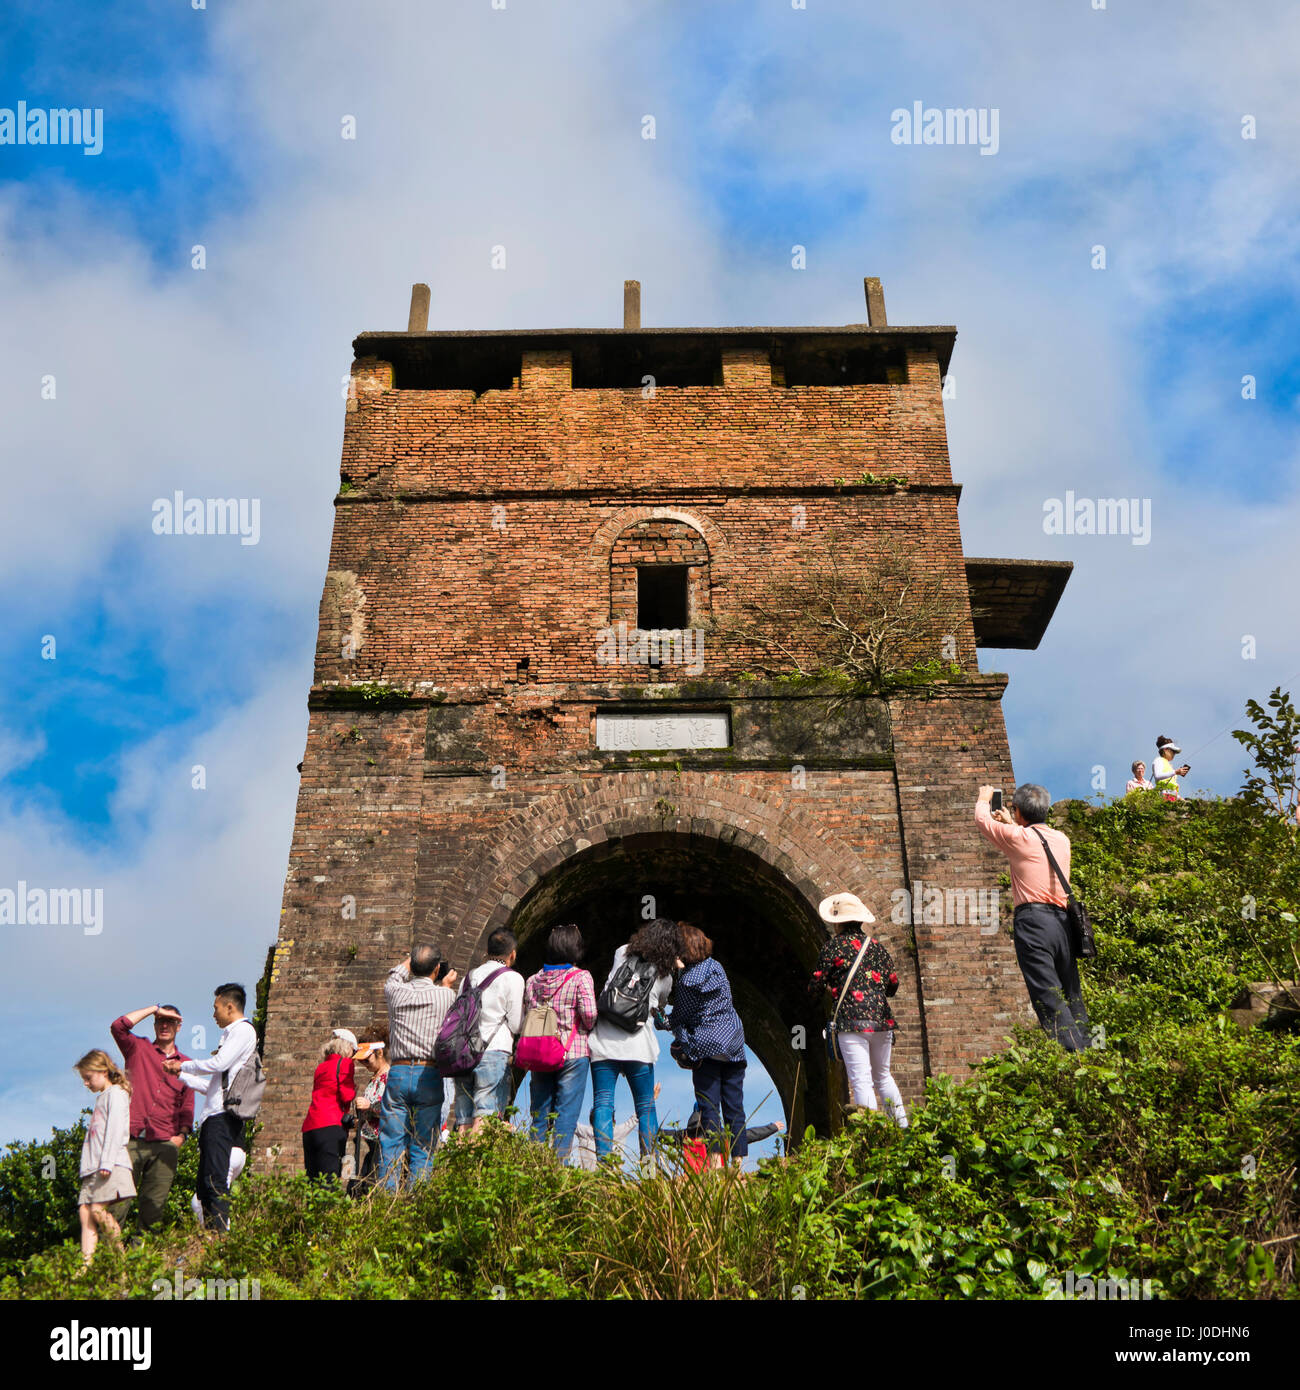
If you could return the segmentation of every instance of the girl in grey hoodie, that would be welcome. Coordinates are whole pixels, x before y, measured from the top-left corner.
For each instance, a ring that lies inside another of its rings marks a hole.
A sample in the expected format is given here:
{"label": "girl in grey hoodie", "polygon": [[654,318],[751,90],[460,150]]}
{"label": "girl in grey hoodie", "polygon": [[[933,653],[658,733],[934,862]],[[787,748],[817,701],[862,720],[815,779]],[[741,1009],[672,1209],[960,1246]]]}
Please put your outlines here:
{"label": "girl in grey hoodie", "polygon": [[95,1049],[83,1056],[74,1067],[96,1099],[81,1151],[79,1208],[82,1256],[87,1266],[93,1258],[101,1227],[113,1242],[120,1239],[120,1229],[107,1204],[137,1195],[128,1148],[130,1107],[130,1081],[103,1050]]}

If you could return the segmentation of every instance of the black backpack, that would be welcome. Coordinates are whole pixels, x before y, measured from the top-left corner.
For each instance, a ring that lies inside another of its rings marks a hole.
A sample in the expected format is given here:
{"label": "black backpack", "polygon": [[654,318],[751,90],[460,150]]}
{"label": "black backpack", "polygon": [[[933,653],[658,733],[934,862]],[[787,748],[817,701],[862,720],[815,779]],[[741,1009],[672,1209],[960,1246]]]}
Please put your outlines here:
{"label": "black backpack", "polygon": [[634,955],[625,955],[608,980],[597,1001],[598,1016],[608,1020],[626,1032],[633,1033],[649,1019],[650,1001],[659,973],[656,967]]}

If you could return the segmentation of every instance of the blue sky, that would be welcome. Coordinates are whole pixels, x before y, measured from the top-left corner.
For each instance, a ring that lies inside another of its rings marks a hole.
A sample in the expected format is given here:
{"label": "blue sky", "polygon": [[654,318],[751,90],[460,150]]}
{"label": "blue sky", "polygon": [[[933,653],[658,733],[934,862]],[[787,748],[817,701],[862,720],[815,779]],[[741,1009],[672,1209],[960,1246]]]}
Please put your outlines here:
{"label": "blue sky", "polygon": [[[958,325],[948,426],[967,554],[1073,559],[1076,571],[1040,651],[983,654],[1012,677],[1004,705],[1017,773],[1062,795],[1092,794],[1099,766],[1112,793],[1161,731],[1180,738],[1200,787],[1230,795],[1242,766],[1230,736],[1247,698],[1300,678],[1294,595],[1300,359],[1294,238],[1300,195],[1292,71],[1300,20],[1281,0],[1240,12],[1228,3],[963,7],[922,2],[882,15],[855,3],[627,3],[389,4],[365,20],[334,0],[113,6],[10,0],[0,17],[0,105],[102,107],[104,152],[0,145],[0,359],[8,488],[0,535],[10,621],[0,626],[0,882],[102,883],[110,923],[100,938],[33,935],[12,941],[0,1007],[21,1043],[0,1062],[0,1140],[66,1121],[81,1105],[68,1065],[118,1011],[153,999],[159,958],[198,1011],[215,976],[256,978],[277,925],[343,420],[339,385],[356,331],[403,325],[410,283],[430,282],[438,328],[617,323],[623,278],[641,278],[646,324],[861,322],[861,276],[883,277],[891,322]],[[262,499],[262,539],[155,537],[151,500],[174,491]],[[913,103],[999,109],[999,152],[892,144],[891,111]],[[1151,499],[1152,541],[1044,534],[1043,504],[1065,493]],[[487,247],[509,246],[509,274],[488,269]]]}

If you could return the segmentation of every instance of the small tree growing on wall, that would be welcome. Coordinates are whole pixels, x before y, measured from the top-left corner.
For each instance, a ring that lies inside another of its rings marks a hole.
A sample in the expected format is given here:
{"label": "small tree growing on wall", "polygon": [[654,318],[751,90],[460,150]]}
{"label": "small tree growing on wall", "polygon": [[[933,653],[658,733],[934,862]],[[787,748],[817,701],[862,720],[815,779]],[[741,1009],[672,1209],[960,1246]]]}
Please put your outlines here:
{"label": "small tree growing on wall", "polygon": [[[806,566],[741,593],[715,619],[710,630],[717,640],[745,650],[750,664],[767,677],[838,678],[878,694],[902,673],[919,669],[931,675],[958,674],[954,635],[965,616],[964,594],[935,571],[922,568],[893,541],[868,554],[827,531],[823,547],[809,556]],[[944,638],[949,636],[953,645],[945,651]]]}

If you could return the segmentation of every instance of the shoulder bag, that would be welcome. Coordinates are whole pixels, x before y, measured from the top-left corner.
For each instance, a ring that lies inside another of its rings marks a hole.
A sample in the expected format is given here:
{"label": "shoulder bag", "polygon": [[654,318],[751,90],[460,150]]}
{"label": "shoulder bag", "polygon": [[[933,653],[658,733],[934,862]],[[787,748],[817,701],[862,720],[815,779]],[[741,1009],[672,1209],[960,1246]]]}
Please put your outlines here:
{"label": "shoulder bag", "polygon": [[1061,872],[1045,839],[1035,827],[1033,831],[1044,848],[1052,873],[1065,889],[1067,897],[1066,912],[1073,954],[1077,957],[1092,958],[1096,956],[1096,944],[1088,912],[1084,905],[1074,897],[1069,882]]}
{"label": "shoulder bag", "polygon": [[839,1012],[853,980],[873,939],[868,935],[864,934],[862,945],[840,991],[832,1017],[829,1023],[823,1030],[828,1058],[835,1061],[841,1057],[836,1038]]}

